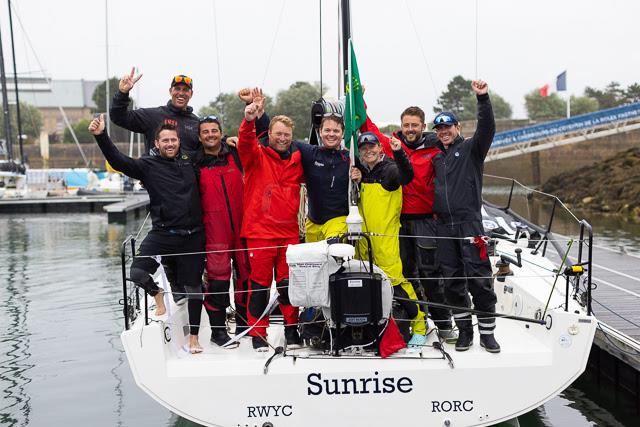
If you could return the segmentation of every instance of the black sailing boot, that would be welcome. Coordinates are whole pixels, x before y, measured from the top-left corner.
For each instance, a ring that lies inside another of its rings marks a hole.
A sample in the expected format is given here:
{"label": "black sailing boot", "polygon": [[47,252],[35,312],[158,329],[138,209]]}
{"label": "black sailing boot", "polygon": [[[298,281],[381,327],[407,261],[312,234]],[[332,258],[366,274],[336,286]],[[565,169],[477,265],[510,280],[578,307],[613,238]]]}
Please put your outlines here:
{"label": "black sailing boot", "polygon": [[285,326],[285,339],[287,348],[292,349],[296,349],[302,347],[302,340],[300,336],[296,325],[289,326]]}
{"label": "black sailing boot", "polygon": [[[211,336],[210,341],[215,344],[222,347],[225,344],[231,340],[231,338],[228,334],[226,330],[226,313],[223,309],[219,311],[208,311],[209,316],[211,325],[212,332]],[[240,345],[236,342],[232,345],[223,348],[234,348]]]}
{"label": "black sailing boot", "polygon": [[496,341],[493,333],[488,334],[484,334],[483,335],[481,331],[480,339],[480,343],[481,347],[485,348],[486,351],[492,353],[499,353],[501,350],[500,346]]}
{"label": "black sailing boot", "polygon": [[470,313],[465,312],[463,313],[458,313],[453,315],[456,325],[459,331],[459,335],[457,340],[455,346],[456,351],[465,351],[469,349],[473,344],[473,331],[472,318]]}

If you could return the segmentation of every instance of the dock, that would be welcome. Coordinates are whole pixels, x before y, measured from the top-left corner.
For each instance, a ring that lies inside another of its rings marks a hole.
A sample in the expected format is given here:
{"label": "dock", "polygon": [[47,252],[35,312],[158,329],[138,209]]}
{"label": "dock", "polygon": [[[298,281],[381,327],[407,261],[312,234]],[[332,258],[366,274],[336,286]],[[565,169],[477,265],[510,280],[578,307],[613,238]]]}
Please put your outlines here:
{"label": "dock", "polygon": [[[592,292],[592,310],[599,324],[596,332],[585,375],[591,385],[592,383],[602,395],[610,396],[613,405],[626,413],[640,414],[640,276],[640,257],[626,252],[623,247],[618,250],[597,246],[597,238],[594,242],[593,254],[592,279],[595,288]],[[553,260],[557,262],[559,258],[548,253]]]}
{"label": "dock", "polygon": [[58,213],[107,213],[108,223],[125,223],[130,220],[139,218],[147,213],[149,203],[149,196],[145,194],[88,195],[33,198],[0,198],[0,214],[35,214]]}

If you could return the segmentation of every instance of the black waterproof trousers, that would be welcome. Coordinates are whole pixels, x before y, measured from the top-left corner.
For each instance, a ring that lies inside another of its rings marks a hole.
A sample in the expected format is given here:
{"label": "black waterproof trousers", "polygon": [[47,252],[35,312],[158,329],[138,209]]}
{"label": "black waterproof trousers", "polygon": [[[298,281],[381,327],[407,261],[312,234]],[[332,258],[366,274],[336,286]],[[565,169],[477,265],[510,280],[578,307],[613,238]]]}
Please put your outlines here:
{"label": "black waterproof trousers", "polygon": [[[449,304],[462,308],[454,311],[453,317],[460,330],[472,330],[472,316],[464,308],[470,308],[469,292],[473,299],[474,309],[495,313],[496,295],[493,289],[492,269],[485,250],[484,252],[468,238],[485,235],[481,221],[469,221],[458,223],[446,223],[438,222],[437,227],[438,244],[437,257],[445,283],[444,287],[446,299]],[[479,315],[478,318],[480,334],[492,334],[495,328],[495,316]]]}
{"label": "black waterproof trousers", "polygon": [[[425,297],[428,302],[446,304],[442,275],[436,263],[436,239],[432,238],[436,235],[436,220],[430,217],[414,219],[401,219],[400,235],[417,236],[415,237],[400,237],[400,255],[403,267],[403,276],[412,282],[419,298]],[[451,310],[429,306],[428,311],[431,318],[439,329],[452,329]],[[420,287],[424,292],[423,296]]]}

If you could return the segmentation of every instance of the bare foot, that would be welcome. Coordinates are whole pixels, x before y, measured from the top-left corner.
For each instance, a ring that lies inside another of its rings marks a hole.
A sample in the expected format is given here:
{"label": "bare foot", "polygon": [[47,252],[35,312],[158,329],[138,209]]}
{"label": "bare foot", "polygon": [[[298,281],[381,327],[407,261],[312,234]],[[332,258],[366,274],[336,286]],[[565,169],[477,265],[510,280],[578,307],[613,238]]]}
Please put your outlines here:
{"label": "bare foot", "polygon": [[164,303],[164,293],[163,291],[159,291],[154,297],[156,304],[155,316],[159,316],[164,315],[166,312],[166,307]]}
{"label": "bare foot", "polygon": [[189,338],[189,347],[190,353],[195,354],[204,352],[203,351],[203,349],[198,340],[198,336],[196,335],[190,335]]}

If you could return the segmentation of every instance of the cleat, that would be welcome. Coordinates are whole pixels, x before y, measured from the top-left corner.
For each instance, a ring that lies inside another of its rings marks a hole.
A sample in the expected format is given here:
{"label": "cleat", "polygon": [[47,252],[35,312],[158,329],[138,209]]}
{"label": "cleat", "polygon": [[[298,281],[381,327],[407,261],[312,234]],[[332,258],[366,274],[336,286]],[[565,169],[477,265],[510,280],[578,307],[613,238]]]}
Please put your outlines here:
{"label": "cleat", "polygon": [[473,331],[461,330],[458,338],[455,344],[455,351],[465,351],[469,349],[473,344]]}
{"label": "cleat", "polygon": [[501,349],[495,338],[493,333],[487,334],[480,335],[480,343],[481,347],[485,348],[486,351],[492,353],[500,353]]}

